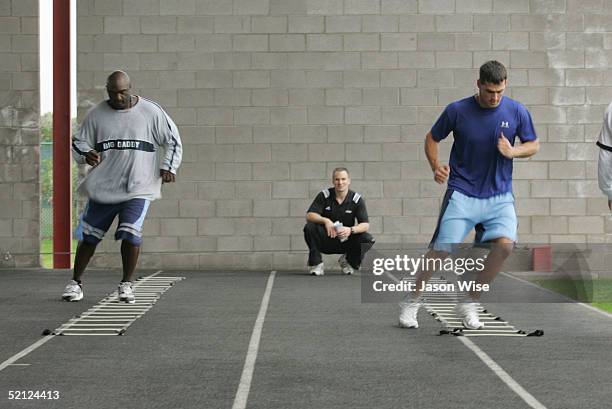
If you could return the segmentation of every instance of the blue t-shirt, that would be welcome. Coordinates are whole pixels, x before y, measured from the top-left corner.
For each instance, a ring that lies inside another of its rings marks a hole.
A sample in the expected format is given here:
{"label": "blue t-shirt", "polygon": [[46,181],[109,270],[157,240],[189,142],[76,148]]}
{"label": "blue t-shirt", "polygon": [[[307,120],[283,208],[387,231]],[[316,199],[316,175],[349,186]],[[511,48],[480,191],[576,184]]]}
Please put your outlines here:
{"label": "blue t-shirt", "polygon": [[484,198],[512,191],[512,160],[506,158],[498,151],[497,144],[502,132],[513,147],[516,135],[523,142],[532,141],[537,139],[531,117],[527,109],[521,103],[504,96],[496,108],[482,108],[473,95],[454,102],[447,106],[431,129],[433,139],[438,142],[447,137],[452,130],[454,138],[449,163],[451,170],[447,186],[471,197]]}

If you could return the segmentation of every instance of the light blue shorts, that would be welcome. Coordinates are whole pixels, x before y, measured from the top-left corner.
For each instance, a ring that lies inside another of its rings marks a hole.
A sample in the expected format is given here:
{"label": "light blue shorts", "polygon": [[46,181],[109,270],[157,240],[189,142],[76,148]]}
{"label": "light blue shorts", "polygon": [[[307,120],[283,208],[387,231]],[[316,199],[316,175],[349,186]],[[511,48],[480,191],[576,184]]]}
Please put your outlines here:
{"label": "light blue shorts", "polygon": [[462,243],[472,229],[476,229],[475,243],[484,243],[496,239],[504,237],[516,242],[518,224],[514,204],[514,195],[510,192],[486,198],[477,198],[466,196],[460,192],[448,189],[443,201],[437,227],[430,245],[434,250],[452,252],[455,245]]}

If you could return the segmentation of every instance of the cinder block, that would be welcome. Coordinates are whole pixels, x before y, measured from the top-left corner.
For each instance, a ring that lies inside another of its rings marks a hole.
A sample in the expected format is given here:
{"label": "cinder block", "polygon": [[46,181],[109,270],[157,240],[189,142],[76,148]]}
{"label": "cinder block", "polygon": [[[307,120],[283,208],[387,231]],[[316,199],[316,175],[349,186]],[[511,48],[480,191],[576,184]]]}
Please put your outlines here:
{"label": "cinder block", "polygon": [[549,0],[545,2],[533,1],[531,3],[530,12],[534,14],[543,14],[566,13],[566,0]]}
{"label": "cinder block", "polygon": [[270,123],[270,112],[268,108],[234,108],[234,123],[237,125],[243,125],[268,124]]}
{"label": "cinder block", "polygon": [[305,35],[301,34],[271,34],[269,41],[270,51],[305,51],[305,43],[306,45]]}
{"label": "cinder block", "polygon": [[415,87],[417,83],[417,70],[383,70],[380,74],[380,81],[382,87]]}
{"label": "cinder block", "polygon": [[122,36],[122,43],[121,52],[153,52],[157,51],[157,36],[149,35],[144,35],[140,34],[138,35],[126,35]]}
{"label": "cinder block", "polygon": [[217,238],[217,245],[218,251],[234,252],[235,251],[253,251],[253,237],[249,236],[225,236]]}
{"label": "cinder block", "polygon": [[412,124],[416,123],[417,117],[417,111],[415,107],[382,107],[382,123],[391,125],[400,124]]}
{"label": "cinder block", "polygon": [[294,106],[322,105],[325,103],[325,97],[323,89],[289,89],[289,105]]}
{"label": "cinder block", "polygon": [[367,202],[368,214],[375,216],[402,216],[402,199],[386,199],[368,199]]}
{"label": "cinder block", "polygon": [[404,14],[416,14],[418,11],[418,4],[417,0],[382,0],[381,5],[381,14],[399,15]]}
{"label": "cinder block", "polygon": [[[493,9],[493,0],[456,0],[456,13],[479,14],[490,14]],[[528,6],[528,0],[527,3]]]}
{"label": "cinder block", "polygon": [[492,46],[493,50],[528,50],[530,47],[529,33],[523,32],[509,33],[493,33],[492,37],[493,41]]}
{"label": "cinder block", "polygon": [[306,162],[308,155],[308,145],[304,144],[275,144],[271,146],[272,156],[272,162],[287,162],[291,163],[296,162]]}
{"label": "cinder block", "polygon": [[233,5],[233,15],[267,15],[270,9],[269,0],[234,0]]}
{"label": "cinder block", "polygon": [[582,216],[586,215],[587,203],[587,199],[551,199],[551,215],[576,216]]}
{"label": "cinder block", "polygon": [[307,44],[306,48],[310,51],[341,51],[343,48],[343,35],[321,34],[308,34],[306,37]]}
{"label": "cinder block", "polygon": [[582,197],[591,198],[599,198],[602,194],[598,187],[597,181],[593,180],[578,180],[574,181],[568,181],[568,197],[584,198]]}
{"label": "cinder block", "polygon": [[435,26],[435,16],[432,15],[414,14],[412,15],[400,15],[400,24],[399,31],[403,33],[413,33],[434,32],[436,31]]}
{"label": "cinder block", "polygon": [[214,16],[214,33],[247,33],[251,32],[251,21],[250,17],[242,16]]}
{"label": "cinder block", "polygon": [[449,51],[447,52],[441,51],[436,53],[436,64],[437,68],[443,69],[448,68],[471,68],[474,64],[472,58],[472,53],[468,52]]}
{"label": "cinder block", "polygon": [[178,237],[148,237],[143,241],[142,248],[142,253],[158,253],[175,252],[179,250],[178,243]]}
{"label": "cinder block", "polygon": [[531,107],[530,112],[535,123],[548,123],[555,124],[564,123],[568,122],[569,118],[566,118],[566,110],[562,108],[550,106],[538,106],[536,107]]}
{"label": "cinder block", "polygon": [[464,14],[453,14],[451,15],[444,15],[436,16],[436,27],[438,32],[450,32],[454,33],[461,32],[472,32],[473,28],[473,19],[472,15]]}
{"label": "cinder block", "polygon": [[250,180],[252,179],[252,169],[251,164],[247,163],[215,163],[215,180]]}
{"label": "cinder block", "polygon": [[253,202],[249,199],[244,200],[224,200],[217,205],[217,217],[247,217],[252,216],[253,210]]}
{"label": "cinder block", "polygon": [[[563,86],[567,84],[565,79],[566,73],[564,70],[548,69],[529,69],[528,73],[529,77],[529,86]],[[572,70],[568,70],[568,76],[571,71]],[[567,85],[572,86],[569,82]]]}
{"label": "cinder block", "polygon": [[[288,58],[287,54],[283,53],[252,53],[252,69],[258,69],[284,70],[288,68]],[[274,71],[271,76],[274,80]]]}
{"label": "cinder block", "polygon": [[233,116],[233,110],[230,108],[201,108],[197,110],[197,125],[233,125],[234,121]]}
{"label": "cinder block", "polygon": [[230,53],[214,53],[214,68],[221,70],[247,70],[251,68],[251,59],[249,53],[239,52],[232,52]]}
{"label": "cinder block", "polygon": [[363,141],[363,127],[356,125],[347,125],[333,126],[333,125],[328,127],[328,141],[331,143],[358,143]]}
{"label": "cinder block", "polygon": [[381,108],[378,106],[362,106],[358,107],[345,107],[345,118],[344,122],[347,124],[381,124]]}
{"label": "cinder block", "polygon": [[355,162],[358,161],[368,162],[369,161],[382,161],[382,150],[380,144],[346,144],[346,155],[347,161]]}
{"label": "cinder block", "polygon": [[380,3],[375,1],[367,0],[345,0],[344,5],[344,13],[348,15],[353,14],[363,15],[374,14],[380,14]]}
{"label": "cinder block", "polygon": [[383,161],[418,161],[418,153],[421,147],[415,144],[405,143],[383,143]]}
{"label": "cinder block", "polygon": [[231,51],[232,46],[231,35],[227,34],[197,34],[196,37],[196,49],[200,52],[212,52]]}
{"label": "cinder block", "polygon": [[160,15],[160,0],[123,0],[123,14],[127,16],[132,15],[140,16],[145,15]]}
{"label": "cinder block", "polygon": [[343,0],[306,0],[306,13],[302,14],[315,15],[322,15],[326,16],[331,15],[339,15],[343,14]]}
{"label": "cinder block", "polygon": [[366,162],[365,165],[365,172],[364,176],[366,180],[391,180],[395,179],[397,180],[401,179],[401,166],[399,162]]}
{"label": "cinder block", "polygon": [[383,219],[383,230],[384,234],[417,234],[420,232],[419,223],[419,217],[407,216],[384,216]]}
{"label": "cinder block", "polygon": [[[491,15],[474,15],[474,32],[506,32],[510,31],[510,16],[506,14],[495,14]],[[539,29],[534,29],[535,31]]]}
{"label": "cinder block", "polygon": [[590,143],[567,143],[567,159],[573,161],[595,161],[599,154],[599,148],[597,145]]}
{"label": "cinder block", "polygon": [[380,34],[381,48],[380,46],[381,51],[411,51],[417,49],[417,33],[384,33]]}
{"label": "cinder block", "polygon": [[235,230],[234,220],[230,218],[202,218],[198,220],[198,236],[211,236],[232,235],[236,234],[236,228]]}
{"label": "cinder block", "polygon": [[215,22],[213,17],[209,16],[182,16],[177,18],[177,28],[176,32],[179,34],[195,34],[214,33],[214,26]]}
{"label": "cinder block", "polygon": [[268,51],[268,35],[256,34],[238,34],[234,36],[233,50],[243,52]]}
{"label": "cinder block", "polygon": [[290,236],[254,236],[254,251],[287,251],[291,250]]}
{"label": "cinder block", "polygon": [[187,107],[197,107],[209,105],[213,105],[213,90],[209,89],[179,89],[178,92],[178,101],[180,106]]}
{"label": "cinder block", "polygon": [[274,218],[285,217],[289,217],[289,199],[276,199],[272,200],[254,200],[253,217],[269,217]]}
{"label": "cinder block", "polygon": [[324,32],[324,16],[288,16],[288,32],[293,33],[320,33]]}
{"label": "cinder block", "polygon": [[160,15],[169,15],[176,16],[183,15],[190,16],[195,15],[196,11],[196,0],[164,0],[160,2]]}
{"label": "cinder block", "polygon": [[[293,181],[276,181],[272,183],[272,197],[275,199],[287,199],[308,198],[308,182],[304,181]],[[318,167],[323,170],[325,169],[321,166]],[[317,164],[310,164],[311,167]],[[319,171],[319,175],[324,172]],[[292,164],[292,170],[294,165]]]}
{"label": "cinder block", "polygon": [[574,124],[591,124],[595,123],[599,124],[602,119],[602,113],[605,109],[605,105],[603,106],[589,105],[591,106],[578,106],[580,107],[573,106],[567,108],[567,122]]}
{"label": "cinder block", "polygon": [[307,114],[306,108],[300,107],[279,107],[277,108],[272,108],[270,111],[271,118],[270,119],[271,124],[285,124],[289,125],[296,124],[304,124],[308,121],[306,120]]}
{"label": "cinder block", "polygon": [[272,234],[271,232],[272,220],[268,219],[260,218],[248,218],[243,217],[239,218],[235,218],[234,222],[236,230],[236,235],[256,236],[257,235],[268,235]]}
{"label": "cinder block", "polygon": [[289,126],[265,125],[260,125],[253,128],[253,141],[256,143],[288,143],[290,139],[289,136]]}
{"label": "cinder block", "polygon": [[314,106],[312,107],[308,107],[308,123],[313,124],[340,124],[344,123],[344,108],[340,107],[322,107]]}
{"label": "cinder block", "polygon": [[270,200],[272,197],[272,188],[270,182],[265,182],[250,181],[246,182],[236,182],[236,195],[238,199],[259,199]]}
{"label": "cinder block", "polygon": [[270,15],[303,15],[307,14],[307,2],[302,0],[270,0]]}
{"label": "cinder block", "polygon": [[143,34],[177,34],[177,18],[173,16],[151,16],[149,17],[142,17],[140,20],[141,26],[141,30]]}
{"label": "cinder block", "polygon": [[569,233],[580,234],[604,234],[604,218],[601,216],[579,216],[569,218]]}
{"label": "cinder block", "polygon": [[549,162],[550,179],[585,179],[585,166],[584,162],[574,162],[567,161],[563,162]]}
{"label": "cinder block", "polygon": [[236,145],[235,150],[236,162],[269,162],[271,159],[271,150],[270,145],[266,144],[244,144],[242,145]]}
{"label": "cinder block", "polygon": [[[399,142],[401,138],[401,131],[400,126],[390,125],[380,125],[376,126],[365,126],[365,143],[374,143],[372,142],[381,143],[387,143],[386,146],[390,142]],[[385,146],[383,144],[383,149]]]}
{"label": "cinder block", "polygon": [[509,14],[526,13],[526,14],[530,12],[530,0],[517,0],[509,1],[497,0],[493,0],[493,12],[499,14]]}
{"label": "cinder block", "polygon": [[551,33],[533,32],[529,33],[530,39],[530,49],[535,51],[558,50],[562,50],[566,48],[566,33]]}
{"label": "cinder block", "polygon": [[38,16],[38,0],[12,0],[12,15],[21,17],[30,16],[35,17],[33,16]]}
{"label": "cinder block", "polygon": [[377,32],[376,34],[344,34],[344,47],[345,51],[380,51],[380,36]]}
{"label": "cinder block", "polygon": [[[140,60],[140,70],[171,70],[177,68],[177,53],[147,53],[139,56]],[[80,69],[87,69],[81,66]]]}
{"label": "cinder block", "polygon": [[267,181],[278,180],[286,180],[290,178],[289,163],[287,162],[280,162],[276,163],[255,163],[252,165],[253,171],[253,180],[263,180]]}
{"label": "cinder block", "polygon": [[[308,144],[308,157],[309,161],[314,162],[328,162],[345,161],[345,149],[343,144]],[[322,173],[326,172],[325,171],[325,167],[323,167]],[[315,175],[319,175],[318,171]],[[322,178],[323,178],[327,175],[323,175]],[[293,176],[293,170],[292,173]]]}
{"label": "cinder block", "polygon": [[388,106],[395,106],[399,105],[399,88],[372,88],[368,89],[363,89],[363,104],[367,105]]}
{"label": "cinder block", "polygon": [[396,15],[363,15],[363,32],[387,33],[392,32],[397,32],[399,28],[399,17]]}
{"label": "cinder block", "polygon": [[269,34],[274,33],[286,33],[288,24],[286,16],[262,16],[258,17],[252,17],[252,32],[255,33]]}
{"label": "cinder block", "polygon": [[[197,253],[192,255],[196,255],[202,252],[213,252],[217,250],[217,242],[216,237],[206,236],[201,236],[197,237],[179,237],[179,251],[182,253],[179,259],[187,253]],[[195,267],[198,267],[197,263]]]}
{"label": "cinder block", "polygon": [[328,141],[327,131],[327,127],[322,125],[298,125],[290,127],[290,141],[294,143],[296,142],[307,143],[322,143]]}
{"label": "cinder block", "polygon": [[202,200],[221,199],[231,199],[235,198],[235,182],[226,182],[212,181],[210,182],[201,182],[197,184],[198,199]]}
{"label": "cinder block", "polygon": [[168,218],[164,219],[161,219],[161,236],[196,236],[197,230],[197,226],[196,219],[174,218]]}
{"label": "cinder block", "polygon": [[188,52],[195,51],[195,36],[188,34],[164,34],[158,36],[158,47],[160,52]]}
{"label": "cinder block", "polygon": [[199,15],[231,15],[233,11],[233,0],[196,0],[196,13]]}
{"label": "cinder block", "polygon": [[363,69],[369,70],[374,69],[394,69],[398,68],[398,54],[394,52],[363,52],[361,58],[362,56],[362,65]]}
{"label": "cinder block", "polygon": [[546,198],[547,199],[536,199],[522,198],[516,201],[515,205],[517,214],[521,216],[547,216],[551,214],[550,205],[551,200]]}
{"label": "cinder block", "polygon": [[249,126],[220,126],[216,128],[216,144],[250,144],[253,142],[252,137],[252,128]]}
{"label": "cinder block", "polygon": [[535,234],[568,234],[568,218],[564,216],[532,216],[531,221],[532,222],[531,231]]}
{"label": "cinder block", "polygon": [[140,34],[140,19],[137,17],[117,17],[109,16],[111,17],[89,18],[84,22],[82,17],[79,20],[79,26],[83,28],[78,32],[81,34],[96,34],[103,33],[99,26],[103,23],[103,32],[106,34]]}
{"label": "cinder block", "polygon": [[[305,86],[315,88],[331,88],[340,86],[343,82],[343,72],[313,71],[305,72]],[[294,87],[298,87],[295,84]]]}
{"label": "cinder block", "polygon": [[455,12],[455,0],[431,0],[424,2],[418,2],[418,12],[422,14],[449,14]]}
{"label": "cinder block", "polygon": [[513,165],[514,166],[513,173],[513,179],[548,179],[548,163],[544,162],[526,161],[515,161]]}
{"label": "cinder block", "polygon": [[357,33],[361,32],[361,17],[355,16],[336,16],[326,15],[325,20],[325,33]]}

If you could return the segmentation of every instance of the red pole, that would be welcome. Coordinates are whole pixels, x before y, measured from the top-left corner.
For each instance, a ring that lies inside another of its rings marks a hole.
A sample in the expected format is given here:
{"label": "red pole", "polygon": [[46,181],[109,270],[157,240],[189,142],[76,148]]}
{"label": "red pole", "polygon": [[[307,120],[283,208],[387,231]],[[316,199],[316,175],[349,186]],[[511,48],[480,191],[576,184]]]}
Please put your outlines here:
{"label": "red pole", "polygon": [[53,250],[54,254],[53,261],[54,268],[70,268],[71,262],[71,156],[70,85],[70,0],[53,0]]}

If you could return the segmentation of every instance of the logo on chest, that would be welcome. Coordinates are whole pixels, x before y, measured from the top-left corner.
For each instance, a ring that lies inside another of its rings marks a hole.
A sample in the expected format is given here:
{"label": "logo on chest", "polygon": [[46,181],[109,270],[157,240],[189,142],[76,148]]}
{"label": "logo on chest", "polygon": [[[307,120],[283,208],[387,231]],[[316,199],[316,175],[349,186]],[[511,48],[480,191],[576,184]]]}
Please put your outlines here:
{"label": "logo on chest", "polygon": [[501,128],[505,128],[508,129],[509,127],[509,122],[507,121],[502,121],[500,126]]}

